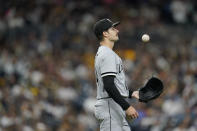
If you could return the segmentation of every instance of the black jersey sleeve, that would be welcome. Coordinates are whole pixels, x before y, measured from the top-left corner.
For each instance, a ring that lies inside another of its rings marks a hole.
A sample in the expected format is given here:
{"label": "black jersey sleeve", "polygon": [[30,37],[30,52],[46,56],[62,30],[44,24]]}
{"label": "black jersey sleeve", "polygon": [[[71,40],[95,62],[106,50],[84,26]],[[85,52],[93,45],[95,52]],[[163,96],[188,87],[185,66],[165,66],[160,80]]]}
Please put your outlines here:
{"label": "black jersey sleeve", "polygon": [[114,83],[114,78],[116,77],[112,75],[108,75],[103,77],[104,88],[112,99],[121,106],[123,110],[127,110],[128,109],[130,105],[129,104],[121,95]]}

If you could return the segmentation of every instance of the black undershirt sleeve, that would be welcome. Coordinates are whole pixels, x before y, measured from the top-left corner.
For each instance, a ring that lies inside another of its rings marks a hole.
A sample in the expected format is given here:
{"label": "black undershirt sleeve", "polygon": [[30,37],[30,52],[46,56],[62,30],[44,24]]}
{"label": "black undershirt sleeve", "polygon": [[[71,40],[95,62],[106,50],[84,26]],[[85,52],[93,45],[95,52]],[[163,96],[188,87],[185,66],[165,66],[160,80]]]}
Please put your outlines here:
{"label": "black undershirt sleeve", "polygon": [[133,91],[134,90],[129,89],[129,98],[131,98]]}
{"label": "black undershirt sleeve", "polygon": [[127,110],[129,107],[130,106],[128,102],[122,97],[120,93],[116,87],[114,83],[114,80],[115,76],[109,75],[108,76],[104,76],[103,78],[104,88],[112,99],[121,106],[123,110]]}

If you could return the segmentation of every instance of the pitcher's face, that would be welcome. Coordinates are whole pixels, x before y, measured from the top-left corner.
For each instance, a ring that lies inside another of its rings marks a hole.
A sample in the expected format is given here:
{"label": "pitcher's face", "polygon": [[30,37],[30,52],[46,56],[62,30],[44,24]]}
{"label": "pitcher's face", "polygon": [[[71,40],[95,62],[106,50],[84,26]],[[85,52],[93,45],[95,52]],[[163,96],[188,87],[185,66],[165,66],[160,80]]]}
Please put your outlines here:
{"label": "pitcher's face", "polygon": [[108,32],[107,39],[111,40],[109,41],[114,41],[115,42],[119,40],[119,36],[118,35],[119,31],[114,27],[110,27],[112,28],[109,28],[107,32]]}

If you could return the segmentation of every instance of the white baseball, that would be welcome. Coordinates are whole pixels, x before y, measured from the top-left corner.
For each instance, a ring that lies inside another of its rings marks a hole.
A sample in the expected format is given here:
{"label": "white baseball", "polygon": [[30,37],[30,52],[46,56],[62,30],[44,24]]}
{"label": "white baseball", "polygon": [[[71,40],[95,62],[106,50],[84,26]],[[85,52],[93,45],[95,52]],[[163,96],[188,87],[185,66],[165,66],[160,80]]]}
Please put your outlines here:
{"label": "white baseball", "polygon": [[142,41],[144,42],[148,42],[150,40],[150,36],[147,34],[143,34],[142,37]]}

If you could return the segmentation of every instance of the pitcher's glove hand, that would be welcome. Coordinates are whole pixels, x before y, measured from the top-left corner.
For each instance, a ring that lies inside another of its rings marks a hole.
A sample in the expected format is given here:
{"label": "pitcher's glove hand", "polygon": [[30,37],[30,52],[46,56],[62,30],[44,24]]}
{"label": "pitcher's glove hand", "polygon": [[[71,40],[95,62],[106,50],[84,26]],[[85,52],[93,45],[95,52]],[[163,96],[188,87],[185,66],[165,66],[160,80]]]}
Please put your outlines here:
{"label": "pitcher's glove hand", "polygon": [[139,89],[139,101],[141,102],[145,102],[145,103],[150,101],[159,97],[163,91],[164,87],[162,81],[159,79],[155,77],[151,77],[153,78],[150,78],[146,84],[145,85],[145,86]]}

